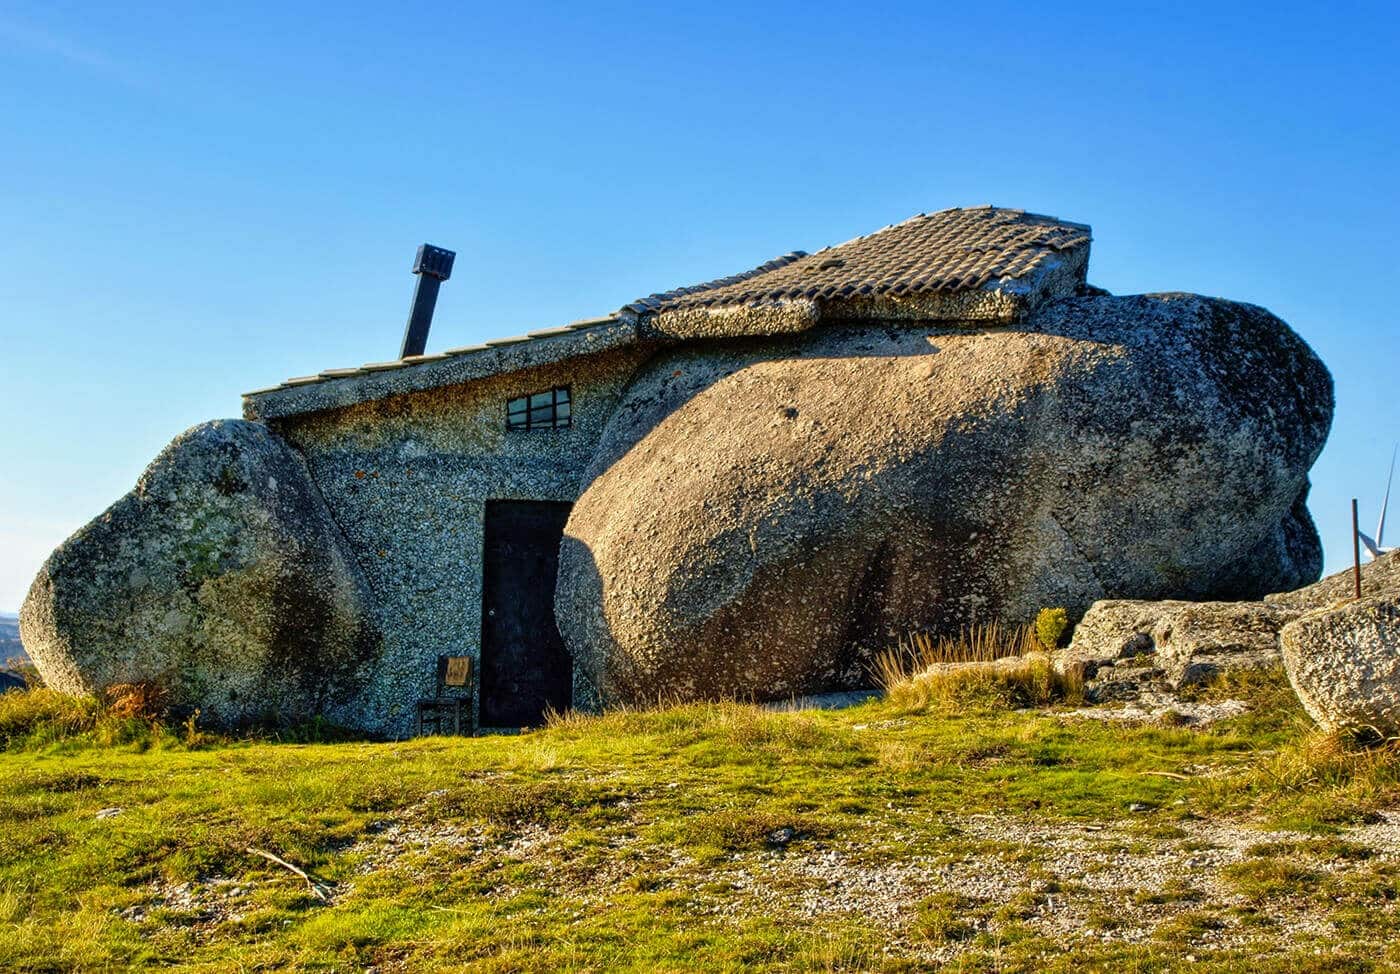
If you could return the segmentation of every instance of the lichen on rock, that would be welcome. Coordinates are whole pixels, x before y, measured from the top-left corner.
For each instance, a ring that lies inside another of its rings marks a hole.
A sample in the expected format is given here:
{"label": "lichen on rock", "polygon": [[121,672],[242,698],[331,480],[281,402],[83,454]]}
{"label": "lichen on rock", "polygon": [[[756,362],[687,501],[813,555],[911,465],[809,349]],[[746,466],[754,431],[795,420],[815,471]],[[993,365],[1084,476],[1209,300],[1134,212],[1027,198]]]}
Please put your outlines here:
{"label": "lichen on rock", "polygon": [[1400,595],[1392,593],[1314,610],[1286,626],[1280,635],[1284,663],[1291,683],[1305,709],[1324,729],[1372,735],[1381,739],[1400,737]]}
{"label": "lichen on rock", "polygon": [[203,423],[176,438],[148,468],[132,491],[52,553],[32,586],[19,617],[24,645],[47,685],[69,693],[99,693],[118,683],[156,683],[176,708],[200,711],[207,722],[231,725],[260,721],[295,722],[326,711],[358,690],[367,665],[378,655],[380,643],[368,590],[301,458],[261,424],[231,420]]}

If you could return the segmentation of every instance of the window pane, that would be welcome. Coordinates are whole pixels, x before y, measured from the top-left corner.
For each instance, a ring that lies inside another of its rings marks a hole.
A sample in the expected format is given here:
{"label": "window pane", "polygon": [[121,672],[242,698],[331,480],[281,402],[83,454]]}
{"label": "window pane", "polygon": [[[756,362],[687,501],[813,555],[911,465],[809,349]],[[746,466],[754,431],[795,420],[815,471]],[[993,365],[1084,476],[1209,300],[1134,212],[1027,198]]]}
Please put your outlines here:
{"label": "window pane", "polygon": [[512,430],[555,429],[571,427],[571,391],[565,387],[557,387],[549,390],[507,400],[507,429]]}

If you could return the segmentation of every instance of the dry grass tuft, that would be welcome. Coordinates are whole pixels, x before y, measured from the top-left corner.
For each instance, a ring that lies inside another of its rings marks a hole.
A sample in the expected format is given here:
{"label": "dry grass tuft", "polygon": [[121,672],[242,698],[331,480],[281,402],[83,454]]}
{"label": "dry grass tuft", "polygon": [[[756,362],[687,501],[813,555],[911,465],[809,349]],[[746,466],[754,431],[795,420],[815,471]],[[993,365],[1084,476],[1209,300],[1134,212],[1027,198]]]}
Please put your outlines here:
{"label": "dry grass tuft", "polygon": [[168,714],[168,694],[165,688],[153,682],[115,684],[106,691],[106,714],[117,720],[159,721]]}
{"label": "dry grass tuft", "polygon": [[0,665],[0,669],[15,675],[22,679],[29,689],[37,689],[43,687],[43,682],[35,665],[26,656],[18,656],[7,659]]}
{"label": "dry grass tuft", "polygon": [[927,632],[915,632],[901,638],[895,648],[882,653],[877,663],[877,674],[908,675],[941,663],[986,662],[1002,658],[1025,656],[1040,649],[1034,631],[1030,626],[1014,627],[992,622],[972,626],[953,636],[935,636]]}
{"label": "dry grass tuft", "polygon": [[1351,735],[1306,728],[1306,720],[1295,716],[1295,737],[1278,749],[1262,752],[1260,760],[1238,775],[1229,775],[1204,782],[1201,796],[1205,805],[1218,808],[1257,807],[1266,802],[1280,809],[1284,826],[1306,830],[1321,830],[1376,821],[1378,812],[1400,802],[1400,742],[1392,741],[1370,744]]}
{"label": "dry grass tuft", "polygon": [[1083,677],[1076,672],[1058,673],[1042,648],[1033,626],[1012,627],[993,622],[968,628],[956,637],[934,637],[926,633],[914,633],[877,657],[874,678],[895,705],[910,711],[958,707],[991,708],[1044,706],[1058,702],[1075,704],[1083,702]]}
{"label": "dry grass tuft", "polygon": [[1255,769],[1256,780],[1271,790],[1299,792],[1315,789],[1353,785],[1359,780],[1395,784],[1400,777],[1400,743],[1389,741],[1369,747],[1349,735],[1319,730],[1284,748]]}

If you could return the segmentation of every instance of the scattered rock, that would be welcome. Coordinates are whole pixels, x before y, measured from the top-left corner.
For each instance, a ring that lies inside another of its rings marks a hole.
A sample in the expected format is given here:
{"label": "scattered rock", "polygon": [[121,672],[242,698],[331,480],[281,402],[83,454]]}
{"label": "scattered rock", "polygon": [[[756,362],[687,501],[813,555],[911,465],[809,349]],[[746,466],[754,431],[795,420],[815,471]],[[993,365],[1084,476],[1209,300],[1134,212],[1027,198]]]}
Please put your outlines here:
{"label": "scattered rock", "polygon": [[119,807],[108,807],[100,810],[95,813],[95,818],[99,820],[103,820],[112,818],[122,813],[123,809]]}
{"label": "scattered rock", "polygon": [[565,532],[556,598],[558,623],[578,668],[608,704],[760,694],[770,699],[866,685],[873,656],[899,631],[954,630],[974,620],[1026,621],[1042,606],[1064,605],[1076,614],[1103,597],[1255,598],[1313,580],[1320,569],[1320,545],[1306,510],[1307,472],[1331,425],[1332,385],[1325,368],[1288,326],[1258,307],[1188,295],[1072,298],[1047,305],[1024,324],[1007,328],[830,325],[792,338],[693,345],[662,354],[640,370],[608,423]]}
{"label": "scattered rock", "polygon": [[53,552],[34,582],[19,617],[23,642],[48,687],[70,693],[99,693],[116,684],[155,683],[164,689],[171,706],[199,710],[206,721],[228,725],[260,720],[298,721],[321,713],[356,690],[380,647],[369,591],[299,456],[262,425],[241,421],[217,421],[199,425],[177,438],[147,469],[134,490]]}
{"label": "scattered rock", "polygon": [[770,846],[782,848],[789,844],[796,837],[796,830],[790,826],[782,826],[770,832],[767,837],[767,841]]}
{"label": "scattered rock", "polygon": [[1183,701],[1168,693],[1148,693],[1117,705],[1099,705],[1067,711],[1062,716],[1071,718],[1132,723],[1162,723],[1169,714],[1172,724],[1203,728],[1222,720],[1237,716],[1249,710],[1247,703],[1240,700],[1225,700],[1217,702]]}
{"label": "scattered rock", "polygon": [[1281,635],[1284,662],[1291,684],[1308,713],[1323,727],[1332,730],[1365,732],[1387,738],[1400,736],[1400,594],[1362,599],[1336,608],[1322,608],[1301,617],[1284,628]]}

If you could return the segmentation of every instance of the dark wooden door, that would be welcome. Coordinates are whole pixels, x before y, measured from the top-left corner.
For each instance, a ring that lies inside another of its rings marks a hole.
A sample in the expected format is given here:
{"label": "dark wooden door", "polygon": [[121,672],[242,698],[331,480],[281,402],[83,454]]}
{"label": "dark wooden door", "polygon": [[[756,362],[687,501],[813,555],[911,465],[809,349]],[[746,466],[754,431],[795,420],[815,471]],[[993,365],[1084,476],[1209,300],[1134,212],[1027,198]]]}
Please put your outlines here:
{"label": "dark wooden door", "polygon": [[560,545],[571,506],[565,502],[486,501],[484,525],[483,608],[480,677],[480,725],[484,727],[520,727],[540,724],[547,707],[562,711],[572,703],[572,665],[555,622],[554,599]]}

